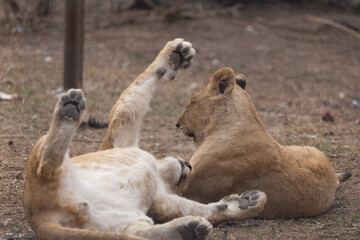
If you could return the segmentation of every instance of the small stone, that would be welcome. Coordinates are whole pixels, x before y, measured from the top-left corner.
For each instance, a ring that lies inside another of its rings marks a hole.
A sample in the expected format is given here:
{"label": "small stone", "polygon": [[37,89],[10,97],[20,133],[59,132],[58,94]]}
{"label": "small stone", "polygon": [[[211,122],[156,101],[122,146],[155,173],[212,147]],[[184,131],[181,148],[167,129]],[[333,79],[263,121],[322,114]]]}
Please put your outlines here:
{"label": "small stone", "polygon": [[45,62],[51,62],[53,58],[50,56],[46,56],[44,59]]}
{"label": "small stone", "polygon": [[218,65],[220,63],[219,59],[216,58],[212,60],[211,64],[214,66]]}
{"label": "small stone", "polygon": [[16,179],[19,180],[23,180],[24,179],[21,172],[18,172],[15,176]]}
{"label": "small stone", "polygon": [[334,116],[329,113],[331,112],[327,112],[322,118],[323,121],[328,122],[334,123],[335,121],[335,120]]}

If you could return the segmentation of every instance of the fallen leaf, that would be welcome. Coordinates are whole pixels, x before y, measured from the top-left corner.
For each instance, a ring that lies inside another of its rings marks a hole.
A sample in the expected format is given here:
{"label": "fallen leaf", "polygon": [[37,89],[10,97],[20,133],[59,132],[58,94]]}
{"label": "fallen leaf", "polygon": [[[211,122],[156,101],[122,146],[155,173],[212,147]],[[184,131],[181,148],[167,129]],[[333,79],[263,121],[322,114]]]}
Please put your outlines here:
{"label": "fallen leaf", "polygon": [[322,118],[323,121],[327,122],[331,122],[331,123],[335,122],[335,120],[334,116],[331,115],[330,112],[327,112]]}
{"label": "fallen leaf", "polygon": [[20,95],[16,94],[7,94],[3,92],[0,92],[0,100],[8,101],[9,100],[20,100],[23,98]]}

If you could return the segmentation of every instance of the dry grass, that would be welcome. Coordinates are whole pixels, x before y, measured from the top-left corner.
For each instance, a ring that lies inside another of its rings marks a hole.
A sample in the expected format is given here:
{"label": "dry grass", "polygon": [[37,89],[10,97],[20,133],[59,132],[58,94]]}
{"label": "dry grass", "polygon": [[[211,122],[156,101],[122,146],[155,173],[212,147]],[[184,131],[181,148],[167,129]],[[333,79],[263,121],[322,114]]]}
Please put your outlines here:
{"label": "dry grass", "polygon": [[[192,142],[175,129],[174,123],[192,93],[207,81],[212,72],[223,66],[229,66],[249,77],[248,88],[260,115],[271,134],[283,144],[293,144],[312,145],[324,151],[337,171],[349,171],[353,173],[353,177],[341,185],[336,195],[335,203],[327,213],[316,218],[293,220],[252,220],[217,227],[211,239],[312,239],[316,238],[333,239],[358,239],[360,234],[360,180],[359,176],[360,134],[360,51],[358,39],[335,29],[318,24],[301,22],[289,27],[271,27],[270,23],[296,15],[308,13],[298,9],[273,7],[260,9],[247,6],[239,12],[242,18],[268,27],[263,30],[228,23],[211,18],[176,22],[170,25],[160,24],[127,25],[86,33],[84,91],[87,97],[89,114],[105,121],[108,113],[120,93],[152,60],[167,40],[180,36],[192,42],[198,52],[194,64],[174,81],[164,86],[154,97],[151,110],[147,115],[143,126],[141,147],[159,157],[167,155],[177,155],[189,159],[194,149]],[[0,90],[9,93],[20,93],[23,97],[22,101],[0,102],[0,239],[28,239],[33,237],[25,218],[21,200],[24,184],[26,159],[33,145],[40,136],[46,133],[56,99],[52,91],[61,86],[63,59],[63,35],[60,27],[29,34],[17,35],[0,34]],[[73,155],[96,150],[105,131],[85,129],[77,133],[71,149]],[[351,18],[360,18],[347,13],[332,11],[312,10],[312,14],[330,18],[336,14]],[[335,118],[335,123],[322,122],[321,116],[329,111]],[[44,61],[47,56],[51,56],[51,62]]]}

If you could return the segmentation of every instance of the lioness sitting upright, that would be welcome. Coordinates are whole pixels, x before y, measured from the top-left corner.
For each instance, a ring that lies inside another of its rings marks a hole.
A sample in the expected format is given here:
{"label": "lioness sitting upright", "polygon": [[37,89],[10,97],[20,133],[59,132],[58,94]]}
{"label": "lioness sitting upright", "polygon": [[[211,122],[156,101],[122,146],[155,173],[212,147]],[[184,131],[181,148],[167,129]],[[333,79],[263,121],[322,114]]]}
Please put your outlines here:
{"label": "lioness sitting upright", "polygon": [[193,137],[197,148],[190,161],[193,168],[188,183],[183,192],[183,196],[204,203],[218,200],[231,193],[239,193],[249,189],[258,189],[267,195],[267,202],[264,210],[259,216],[269,219],[283,217],[288,218],[309,217],[318,215],[323,213],[332,205],[339,182],[349,177],[352,174],[336,174],[325,155],[314,147],[290,146],[283,146],[276,142],[265,129],[257,114],[251,98],[245,90],[246,80],[244,74],[235,76],[233,70],[229,68],[222,68],[214,73],[209,83],[192,96],[186,108],[176,124],[187,136]]}
{"label": "lioness sitting upright", "polygon": [[[140,125],[149,105],[153,92],[162,82],[174,79],[177,69],[188,67],[195,52],[190,43],[178,38],[167,43],[151,65],[123,92],[111,111],[109,127],[99,151],[70,158],[68,148],[72,137],[80,121],[86,106],[84,95],[81,90],[71,89],[60,97],[54,111],[49,133],[38,140],[28,159],[26,183],[23,199],[28,220],[39,239],[53,240],[152,239],[205,239],[211,229],[211,223],[256,217],[264,208],[266,197],[264,193],[257,191],[248,192],[242,195],[232,194],[215,203],[201,204],[172,194],[185,182],[183,180],[190,170],[189,164],[170,157],[157,162],[153,156],[138,147]],[[154,225],[154,220],[167,223]]]}

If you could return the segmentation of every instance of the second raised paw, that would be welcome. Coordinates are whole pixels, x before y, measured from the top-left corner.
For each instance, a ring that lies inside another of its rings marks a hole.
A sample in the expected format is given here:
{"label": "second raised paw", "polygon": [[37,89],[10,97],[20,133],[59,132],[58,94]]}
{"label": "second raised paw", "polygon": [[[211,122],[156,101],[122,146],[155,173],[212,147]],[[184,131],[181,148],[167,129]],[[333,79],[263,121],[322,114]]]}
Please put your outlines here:
{"label": "second raised paw", "polygon": [[59,114],[61,118],[67,118],[74,121],[78,121],[83,111],[86,107],[85,99],[83,94],[81,90],[77,89],[70,89],[64,94],[60,97],[58,104],[59,110]]}

